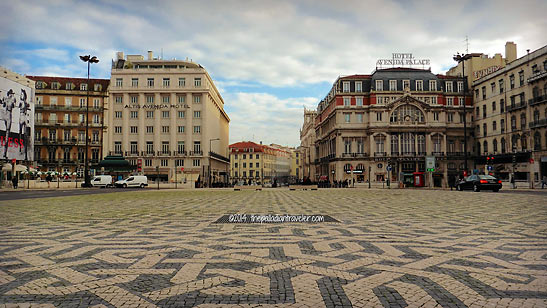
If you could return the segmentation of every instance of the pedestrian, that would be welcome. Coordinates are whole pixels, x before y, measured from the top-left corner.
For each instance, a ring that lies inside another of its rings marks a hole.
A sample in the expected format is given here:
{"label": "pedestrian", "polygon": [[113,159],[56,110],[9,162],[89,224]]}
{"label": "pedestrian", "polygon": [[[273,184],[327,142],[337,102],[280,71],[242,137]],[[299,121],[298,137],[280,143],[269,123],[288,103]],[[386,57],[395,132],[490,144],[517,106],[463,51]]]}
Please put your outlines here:
{"label": "pedestrian", "polygon": [[18,179],[16,175],[12,177],[13,188],[16,189],[17,189],[18,185]]}
{"label": "pedestrian", "polygon": [[547,175],[545,175],[544,177],[543,175],[542,182],[542,190],[546,184],[547,186]]}
{"label": "pedestrian", "polygon": [[50,174],[49,173],[46,177],[46,181],[48,185],[48,188],[50,188],[50,184],[52,180],[52,178]]}

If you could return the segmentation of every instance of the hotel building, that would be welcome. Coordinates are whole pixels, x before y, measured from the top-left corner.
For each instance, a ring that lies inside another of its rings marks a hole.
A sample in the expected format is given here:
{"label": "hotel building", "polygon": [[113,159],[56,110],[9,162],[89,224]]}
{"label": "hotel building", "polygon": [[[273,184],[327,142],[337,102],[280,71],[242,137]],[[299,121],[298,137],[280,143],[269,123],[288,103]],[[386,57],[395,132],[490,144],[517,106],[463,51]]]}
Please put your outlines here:
{"label": "hotel building", "polygon": [[123,52],[118,52],[117,59],[112,63],[110,97],[111,104],[106,117],[108,127],[105,143],[108,153],[112,155],[123,155],[143,174],[154,180],[158,175],[162,181],[174,180],[175,171],[184,173],[177,178],[198,181],[205,186],[215,182],[228,182],[229,160],[227,156],[230,119],[224,110],[224,102],[207,71],[201,65],[190,60],[167,60],[155,58],[150,50],[146,59],[141,55],[129,55],[125,58]]}
{"label": "hotel building", "polygon": [[[389,177],[393,181],[399,181],[409,185],[424,186],[446,186],[449,177],[456,177],[464,171],[464,120],[471,124],[471,108],[467,109],[467,115],[464,114],[464,105],[471,107],[471,97],[464,94],[464,78],[432,74],[430,70],[407,68],[377,69],[372,75],[357,75],[338,77],[328,94],[318,105],[314,123],[316,137],[312,153],[314,153],[315,181],[322,180],[334,181],[353,180],[357,182],[372,181],[383,181]],[[425,156],[436,156],[436,167],[429,180],[425,173]],[[467,150],[471,152],[471,139],[468,131]]]}

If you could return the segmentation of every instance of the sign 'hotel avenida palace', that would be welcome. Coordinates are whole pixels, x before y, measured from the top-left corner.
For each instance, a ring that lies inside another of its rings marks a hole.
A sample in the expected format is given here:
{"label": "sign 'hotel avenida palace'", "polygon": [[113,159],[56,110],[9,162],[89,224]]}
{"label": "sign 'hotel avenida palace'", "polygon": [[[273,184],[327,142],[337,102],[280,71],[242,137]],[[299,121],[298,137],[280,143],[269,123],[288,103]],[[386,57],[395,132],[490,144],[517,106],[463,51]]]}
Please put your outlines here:
{"label": "sign 'hotel avenida palace'", "polygon": [[[464,104],[471,107],[472,101],[471,96],[466,95],[464,78],[434,74],[428,69],[423,68],[430,65],[430,60],[414,58],[410,53],[394,53],[392,59],[378,59],[376,71],[369,75],[355,75],[339,77],[326,97],[319,103],[315,116],[315,152],[313,163],[315,167],[315,178],[319,180],[331,180],[381,181],[391,178],[392,181],[399,181],[417,186],[423,186],[426,181],[426,156],[435,156],[436,160],[435,167],[430,179],[432,186],[446,185],[449,178],[458,176],[464,170],[464,122],[471,123],[471,108],[464,113]],[[467,151],[471,153],[472,143],[468,130]]]}

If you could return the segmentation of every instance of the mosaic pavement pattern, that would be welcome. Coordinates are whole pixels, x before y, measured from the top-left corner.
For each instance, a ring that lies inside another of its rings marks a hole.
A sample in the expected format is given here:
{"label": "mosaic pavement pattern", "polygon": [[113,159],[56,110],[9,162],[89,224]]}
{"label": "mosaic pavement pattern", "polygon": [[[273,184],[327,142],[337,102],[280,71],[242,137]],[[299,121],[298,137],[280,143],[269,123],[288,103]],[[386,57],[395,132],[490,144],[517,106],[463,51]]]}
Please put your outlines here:
{"label": "mosaic pavement pattern", "polygon": [[[547,307],[547,195],[506,194],[440,191],[335,189],[314,191],[166,191],[152,191],[0,202],[0,307],[355,307]],[[325,214],[337,219],[341,223],[227,224],[212,223],[223,215],[236,213],[287,214]]]}

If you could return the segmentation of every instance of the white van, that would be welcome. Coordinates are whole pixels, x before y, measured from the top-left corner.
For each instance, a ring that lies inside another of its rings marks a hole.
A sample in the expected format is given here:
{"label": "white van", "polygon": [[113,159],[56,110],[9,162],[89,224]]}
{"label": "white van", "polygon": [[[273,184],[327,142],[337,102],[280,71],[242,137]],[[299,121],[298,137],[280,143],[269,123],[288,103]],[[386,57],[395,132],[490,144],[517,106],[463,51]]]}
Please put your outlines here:
{"label": "white van", "polygon": [[99,176],[95,176],[91,181],[91,186],[94,187],[103,187],[109,188],[107,187],[112,187],[112,176],[108,175],[97,175]]}
{"label": "white van", "polygon": [[116,187],[124,187],[122,188],[131,187],[138,187],[143,188],[148,185],[146,176],[131,176],[127,178],[119,181],[115,182]]}

